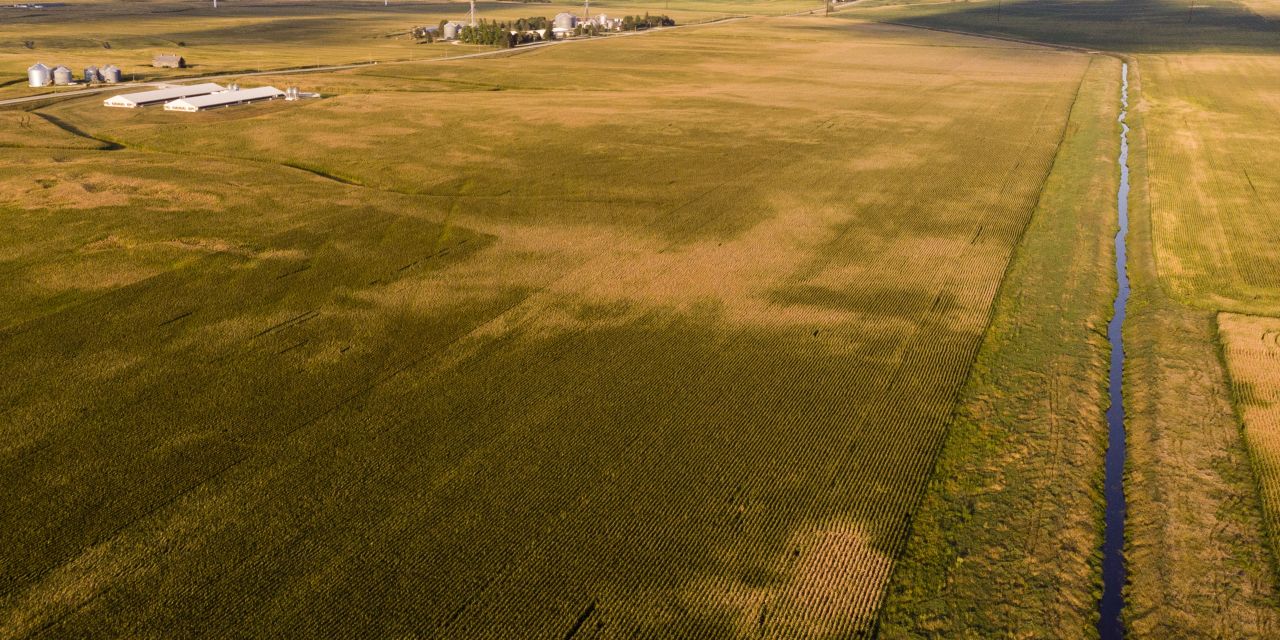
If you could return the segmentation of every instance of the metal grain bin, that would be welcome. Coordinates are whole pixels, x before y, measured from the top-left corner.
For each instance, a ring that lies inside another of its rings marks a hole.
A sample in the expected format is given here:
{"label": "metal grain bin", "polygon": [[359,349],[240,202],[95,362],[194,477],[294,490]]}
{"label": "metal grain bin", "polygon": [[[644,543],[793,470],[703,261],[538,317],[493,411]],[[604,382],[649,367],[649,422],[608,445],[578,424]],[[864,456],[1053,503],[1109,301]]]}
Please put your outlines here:
{"label": "metal grain bin", "polygon": [[113,64],[110,64],[100,69],[99,74],[102,81],[109,83],[117,83],[121,82],[121,70]]}
{"label": "metal grain bin", "polygon": [[28,68],[29,87],[43,87],[49,85],[52,80],[51,70],[40,62]]}
{"label": "metal grain bin", "polygon": [[578,20],[575,15],[568,13],[560,13],[555,16],[554,21],[554,29],[571,30],[576,27]]}
{"label": "metal grain bin", "polygon": [[53,79],[54,85],[68,85],[74,82],[72,71],[67,67],[63,65],[59,65],[52,70]]}
{"label": "metal grain bin", "polygon": [[455,22],[449,22],[444,25],[443,35],[446,40],[453,40],[458,38],[462,25]]}
{"label": "metal grain bin", "polygon": [[83,74],[84,82],[87,83],[100,82],[101,78],[98,67],[94,66],[85,67]]}

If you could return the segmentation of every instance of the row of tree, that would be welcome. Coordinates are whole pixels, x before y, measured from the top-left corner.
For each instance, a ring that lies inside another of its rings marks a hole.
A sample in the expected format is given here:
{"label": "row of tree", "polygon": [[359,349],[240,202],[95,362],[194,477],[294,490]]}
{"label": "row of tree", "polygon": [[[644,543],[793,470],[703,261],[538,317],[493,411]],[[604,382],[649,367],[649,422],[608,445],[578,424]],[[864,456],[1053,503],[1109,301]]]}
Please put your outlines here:
{"label": "row of tree", "polygon": [[633,31],[644,30],[650,28],[675,26],[676,22],[666,15],[650,16],[647,12],[642,16],[625,16],[622,20],[622,31]]}
{"label": "row of tree", "polygon": [[481,20],[476,26],[465,26],[460,30],[458,39],[464,43],[510,48],[519,45],[539,41],[544,38],[535,31],[545,29],[545,39],[550,40],[554,39],[551,22],[542,17],[519,19],[513,23]]}

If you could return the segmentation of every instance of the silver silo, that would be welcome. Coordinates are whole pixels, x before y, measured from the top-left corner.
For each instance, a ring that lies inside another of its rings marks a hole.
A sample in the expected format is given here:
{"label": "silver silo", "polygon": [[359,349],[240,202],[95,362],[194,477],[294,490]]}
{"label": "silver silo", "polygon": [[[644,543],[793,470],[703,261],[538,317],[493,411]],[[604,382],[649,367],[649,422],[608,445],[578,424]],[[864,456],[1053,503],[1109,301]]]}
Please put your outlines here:
{"label": "silver silo", "polygon": [[53,81],[55,85],[67,85],[72,84],[74,80],[72,72],[69,68],[63,65],[59,65],[53,69]]}
{"label": "silver silo", "polygon": [[51,72],[49,68],[41,63],[37,63],[28,69],[29,87],[41,87],[46,86],[51,83],[52,79]]}
{"label": "silver silo", "polygon": [[578,20],[575,15],[568,13],[560,13],[555,16],[553,24],[555,29],[568,30],[572,30],[577,26]]}
{"label": "silver silo", "polygon": [[455,22],[449,22],[444,25],[443,35],[446,40],[450,40],[457,39],[462,25]]}
{"label": "silver silo", "polygon": [[100,82],[101,78],[98,67],[94,66],[85,67],[83,74],[84,82],[87,83]]}
{"label": "silver silo", "polygon": [[106,66],[99,70],[100,79],[105,82],[110,83],[119,83],[121,80],[121,71],[115,64],[109,64]]}

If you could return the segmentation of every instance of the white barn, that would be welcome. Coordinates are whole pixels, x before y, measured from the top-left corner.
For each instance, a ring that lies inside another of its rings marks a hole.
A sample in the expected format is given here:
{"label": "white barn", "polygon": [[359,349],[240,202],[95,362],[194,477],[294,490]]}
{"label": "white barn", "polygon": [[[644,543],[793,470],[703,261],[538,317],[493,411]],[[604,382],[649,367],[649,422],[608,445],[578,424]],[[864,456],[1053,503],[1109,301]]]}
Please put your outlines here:
{"label": "white barn", "polygon": [[168,111],[174,111],[193,112],[213,108],[230,106],[280,98],[284,98],[286,94],[278,89],[270,86],[219,92],[174,100],[165,104],[164,109]]}
{"label": "white barn", "polygon": [[136,108],[168,102],[177,99],[210,94],[219,91],[223,91],[223,87],[215,83],[204,83],[195,85],[170,87],[156,90],[134,93],[117,95],[104,100],[104,106],[111,107]]}

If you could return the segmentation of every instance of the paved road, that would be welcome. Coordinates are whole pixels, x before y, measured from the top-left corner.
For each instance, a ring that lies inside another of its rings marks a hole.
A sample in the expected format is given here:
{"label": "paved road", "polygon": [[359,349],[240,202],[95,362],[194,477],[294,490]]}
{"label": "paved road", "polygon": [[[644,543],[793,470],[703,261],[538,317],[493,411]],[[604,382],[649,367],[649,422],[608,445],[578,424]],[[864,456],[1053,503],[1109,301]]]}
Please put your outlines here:
{"label": "paved road", "polygon": [[[378,61],[363,63],[236,73],[216,74],[188,77],[166,81],[130,82],[74,90],[60,91],[0,100],[0,107],[52,99],[90,95],[127,88],[171,86],[175,84],[196,81],[207,81],[233,79],[255,76],[267,76],[331,72],[376,65]],[[447,62],[459,60],[500,55],[577,42],[598,41],[602,38],[576,38],[526,44],[510,49],[496,49],[460,55],[409,61],[401,60],[385,62],[390,63],[411,62],[415,64]],[[676,29],[726,23],[744,19],[744,17],[732,17],[700,23],[613,34],[604,39],[641,35]]]}

